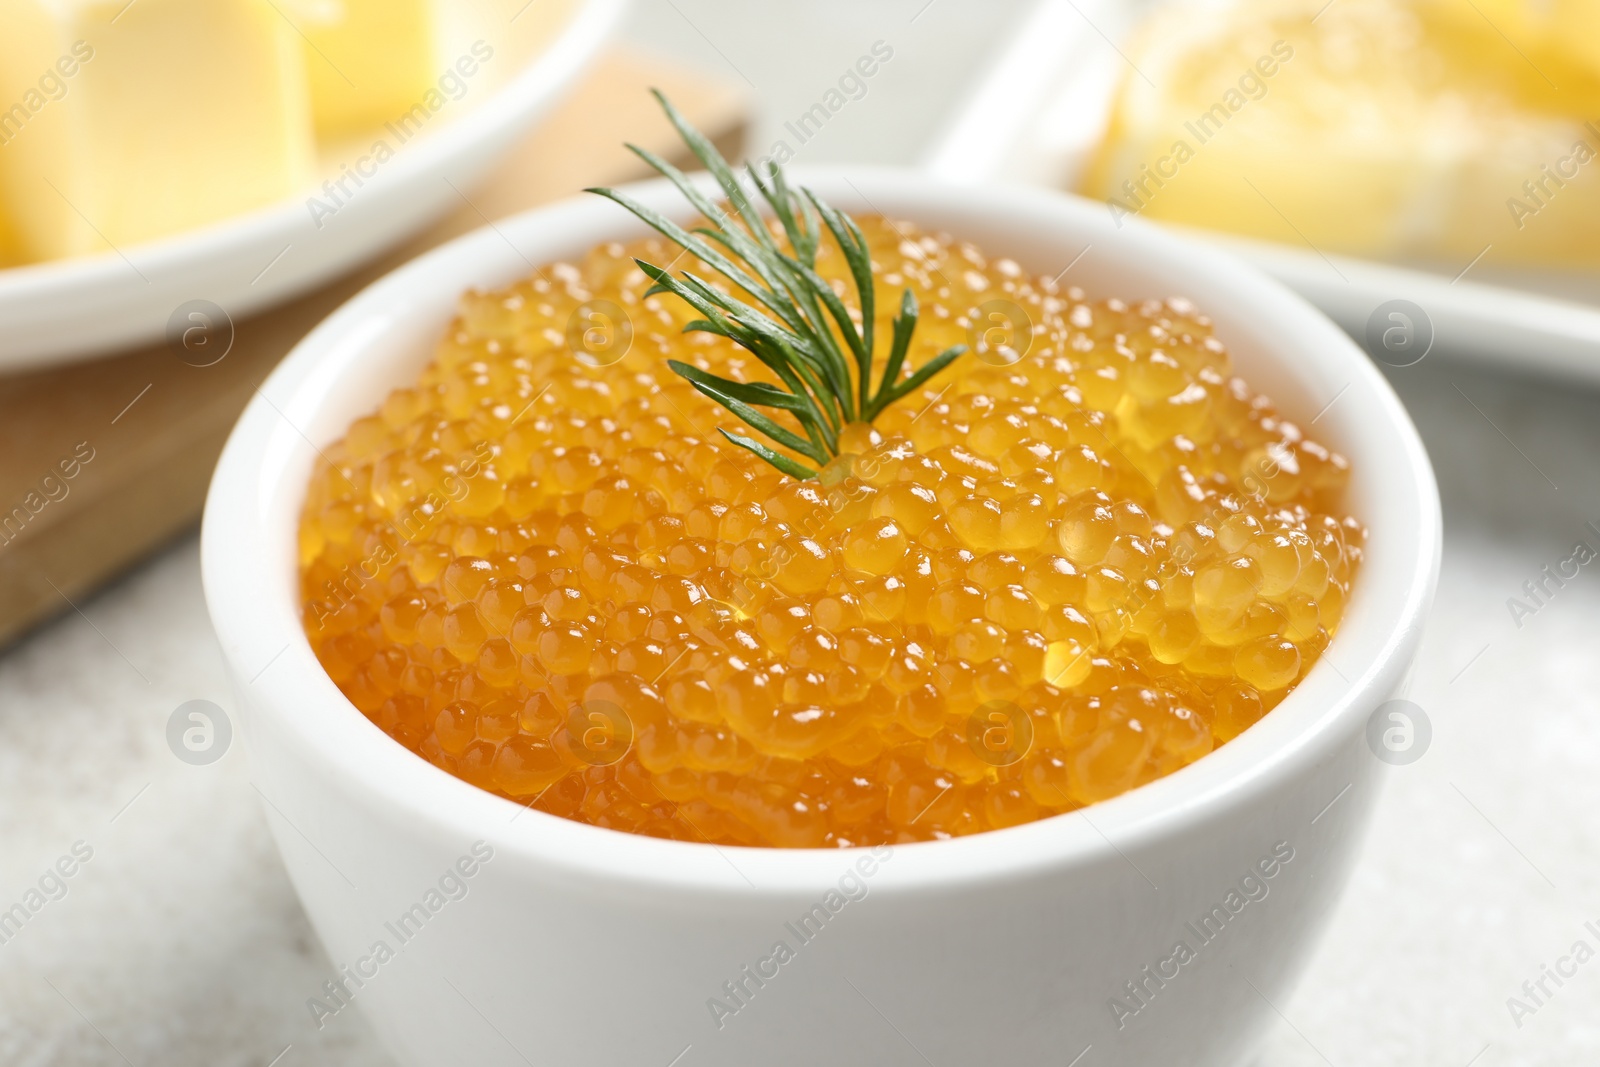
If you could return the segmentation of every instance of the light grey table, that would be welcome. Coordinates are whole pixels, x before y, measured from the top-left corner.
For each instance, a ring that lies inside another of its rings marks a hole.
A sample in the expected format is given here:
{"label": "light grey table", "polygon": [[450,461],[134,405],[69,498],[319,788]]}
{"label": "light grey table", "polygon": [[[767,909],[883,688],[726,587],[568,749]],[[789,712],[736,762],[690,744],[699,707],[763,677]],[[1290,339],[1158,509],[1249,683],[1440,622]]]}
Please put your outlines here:
{"label": "light grey table", "polygon": [[[1433,744],[1418,763],[1391,769],[1375,829],[1353,883],[1299,991],[1283,1004],[1260,1067],[1591,1066],[1600,1061],[1600,959],[1587,962],[1532,1014],[1514,1021],[1506,1002],[1581,939],[1600,950],[1584,922],[1600,919],[1600,580],[1587,567],[1518,627],[1506,602],[1581,539],[1600,549],[1585,524],[1600,517],[1600,395],[1573,387],[1465,370],[1440,354],[1391,375],[1422,431],[1439,472],[1447,523],[1442,589],[1409,694],[1432,717]],[[228,707],[229,695],[201,596],[192,537],[0,657],[0,909],[17,900],[75,845],[93,852],[22,931],[0,946],[0,1065],[341,1066],[389,1064],[357,1013],[342,1013],[318,1031],[304,1005],[331,971],[288,885],[240,751],[199,768],[175,760],[164,739],[168,717],[180,703],[201,697]],[[767,116],[753,143],[766,147],[877,39],[891,42],[896,56],[807,147],[800,159],[912,160],[1019,3],[823,1],[797,16],[792,5],[705,0],[642,2],[632,37],[725,70],[742,66]],[[779,48],[762,27],[780,15],[793,25]]]}

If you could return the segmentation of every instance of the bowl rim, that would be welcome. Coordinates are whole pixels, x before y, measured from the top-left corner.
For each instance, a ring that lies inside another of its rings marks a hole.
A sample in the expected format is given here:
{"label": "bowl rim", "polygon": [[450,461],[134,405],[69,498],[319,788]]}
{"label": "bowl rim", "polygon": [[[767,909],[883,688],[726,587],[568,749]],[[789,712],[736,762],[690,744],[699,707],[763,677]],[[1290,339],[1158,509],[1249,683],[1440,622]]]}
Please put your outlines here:
{"label": "bowl rim", "polygon": [[[502,220],[431,251],[371,284],[307,335],[259,388],[227,442],[212,482],[202,526],[202,575],[206,599],[240,700],[285,728],[278,734],[350,799],[386,819],[406,819],[416,833],[459,842],[483,838],[520,859],[596,883],[747,897],[799,892],[835,881],[863,850],[763,848],[665,840],[602,828],[530,810],[459,779],[394,742],[345,699],[317,662],[301,626],[294,583],[264,564],[271,530],[292,545],[313,444],[301,427],[322,408],[339,374],[382,359],[371,354],[404,309],[425,302],[432,313],[453,313],[460,294],[481,279],[525,277],[529,261],[542,263],[644,232],[620,207],[581,195]],[[1086,809],[958,838],[893,846],[896,891],[934,891],[1051,869],[1073,869],[1190,833],[1303,776],[1359,731],[1366,711],[1400,687],[1417,647],[1441,562],[1441,514],[1434,477],[1420,438],[1386,379],[1356,344],[1306,301],[1226,253],[1129,218],[1111,225],[1102,205],[1066,194],[1023,188],[957,186],[900,168],[793,168],[794,175],[843,208],[917,219],[919,210],[1067,230],[1126,243],[1123,255],[1147,255],[1154,275],[1182,275],[1194,291],[1217,291],[1221,303],[1253,301],[1251,330],[1288,330],[1271,359],[1345,384],[1324,413],[1349,392],[1352,400],[1331,419],[1341,451],[1366,455],[1354,474],[1389,509],[1390,525],[1369,524],[1368,555],[1338,635],[1300,686],[1256,726],[1186,768]],[[637,199],[671,214],[682,204],[665,180],[626,186]],[[1340,671],[1336,653],[1358,643],[1375,651]],[[995,257],[1007,253],[980,234],[961,234]],[[1369,573],[1381,557],[1387,581]]]}

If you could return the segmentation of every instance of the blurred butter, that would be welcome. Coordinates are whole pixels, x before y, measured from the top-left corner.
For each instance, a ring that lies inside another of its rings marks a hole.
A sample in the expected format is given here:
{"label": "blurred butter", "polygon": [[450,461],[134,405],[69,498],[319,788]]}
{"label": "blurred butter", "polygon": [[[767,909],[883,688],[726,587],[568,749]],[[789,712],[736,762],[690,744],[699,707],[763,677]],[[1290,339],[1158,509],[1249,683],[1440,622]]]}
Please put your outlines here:
{"label": "blurred butter", "polygon": [[1488,263],[1600,264],[1600,162],[1600,32],[1600,4],[1592,0],[1300,0],[1170,4],[1153,14],[1127,50],[1131,67],[1118,94],[1104,141],[1083,175],[1081,191],[1106,200],[1114,217],[1137,214],[1334,252],[1460,267],[1481,254]]}
{"label": "blurred butter", "polygon": [[16,228],[13,257],[34,260],[102,251],[217,221],[291,195],[311,181],[314,149],[299,35],[266,0],[0,0],[0,197]]}
{"label": "blurred butter", "polygon": [[[366,134],[416,113],[419,106],[437,111],[440,94],[453,100],[466,91],[463,77],[492,84],[546,46],[571,13],[574,0],[293,0],[297,26],[302,26],[317,134],[328,142]],[[476,68],[494,59],[494,73],[488,78],[477,77]]]}
{"label": "blurred butter", "polygon": [[317,131],[322,136],[339,136],[380,126],[414,106],[431,87],[438,73],[434,4],[428,0],[326,0],[304,20],[306,63]]}
{"label": "blurred butter", "polygon": [[0,199],[0,268],[18,265],[25,261],[10,206]]}

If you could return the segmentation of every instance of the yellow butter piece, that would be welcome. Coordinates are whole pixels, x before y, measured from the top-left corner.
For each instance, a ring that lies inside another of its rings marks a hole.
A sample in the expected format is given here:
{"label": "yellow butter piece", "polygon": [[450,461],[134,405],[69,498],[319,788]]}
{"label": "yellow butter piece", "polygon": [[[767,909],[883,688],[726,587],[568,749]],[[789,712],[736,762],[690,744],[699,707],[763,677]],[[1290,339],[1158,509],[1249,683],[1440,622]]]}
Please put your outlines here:
{"label": "yellow butter piece", "polygon": [[157,238],[221,220],[300,192],[315,172],[309,108],[299,37],[267,0],[0,0],[0,178],[0,198],[10,211],[20,258],[35,260],[97,252]]}
{"label": "yellow butter piece", "polygon": [[420,115],[456,107],[470,93],[481,99],[489,88],[505,80],[547,44],[571,14],[575,0],[298,0],[296,23],[303,30],[317,134],[329,143],[381,130],[391,124],[416,126]]}
{"label": "yellow butter piece", "polygon": [[1151,17],[1127,50],[1132,67],[1119,90],[1105,138],[1082,177],[1080,191],[1106,200],[1114,216],[1137,214],[1339,253],[1460,268],[1489,248],[1483,262],[1580,264],[1600,261],[1600,125],[1600,67],[1571,46],[1572,11],[1515,0],[1334,0],[1240,0],[1226,5],[1167,5]]}
{"label": "yellow butter piece", "polygon": [[1555,0],[1555,12],[1549,32],[1566,49],[1591,68],[1600,69],[1600,4],[1592,0]]}
{"label": "yellow butter piece", "polygon": [[317,133],[327,138],[377,128],[406,112],[422,98],[438,75],[436,18],[432,0],[332,0],[301,22],[305,41],[306,61]]}
{"label": "yellow butter piece", "polygon": [[24,260],[15,222],[11,217],[10,207],[0,200],[0,268],[23,264]]}

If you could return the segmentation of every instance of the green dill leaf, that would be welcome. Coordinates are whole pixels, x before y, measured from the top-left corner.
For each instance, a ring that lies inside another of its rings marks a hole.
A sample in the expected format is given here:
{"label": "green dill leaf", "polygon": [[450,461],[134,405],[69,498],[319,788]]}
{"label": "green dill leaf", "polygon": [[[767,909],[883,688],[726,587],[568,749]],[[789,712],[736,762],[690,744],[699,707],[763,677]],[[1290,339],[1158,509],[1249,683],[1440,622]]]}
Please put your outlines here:
{"label": "green dill leaf", "polygon": [[748,450],[755,454],[783,473],[800,480],[804,480],[816,477],[819,471],[807,467],[763,445],[751,438],[735,434],[719,427],[719,432],[732,443]]}
{"label": "green dill leaf", "polygon": [[677,360],[668,360],[669,367],[680,376],[693,383],[707,384],[735,399],[754,405],[775,407],[794,412],[804,418],[809,417],[810,411],[804,400],[794,394],[764,382],[746,383],[737,382],[718,376]]}
{"label": "green dill leaf", "polygon": [[925,364],[892,391],[883,406],[910,394],[968,350],[966,344],[958,344],[947,349],[939,355]]}
{"label": "green dill leaf", "polygon": [[918,306],[913,292],[908,288],[903,292],[900,310],[893,322],[891,350],[878,391],[872,402],[869,417],[874,417],[890,400],[890,395],[895,387],[905,360],[918,317]]}
{"label": "green dill leaf", "polygon": [[[644,295],[668,294],[683,300],[700,315],[682,329],[724,337],[754,355],[782,383],[736,382],[671,359],[668,366],[696,389],[768,439],[823,466],[838,453],[838,436],[848,422],[872,420],[888,405],[919,388],[967,350],[961,344],[946,350],[900,381],[920,312],[911,290],[904,290],[882,376],[873,387],[876,299],[870,247],[857,222],[806,188],[792,189],[780,165],[743,168],[753,196],[715,146],[690,124],[662,93],[652,91],[693,156],[705,167],[733,210],[723,210],[690,175],[654,152],[629,144],[636,155],[670,182],[707,223],[690,229],[618,191],[601,187],[588,190],[614,201],[712,270],[721,282],[635,259],[651,283]],[[824,229],[838,247],[856,294],[856,313],[815,267]],[[723,430],[724,437],[794,478],[816,477],[817,472],[755,440]],[[805,438],[756,409],[788,411],[805,431]],[[760,213],[762,203],[771,212],[776,228]]]}

